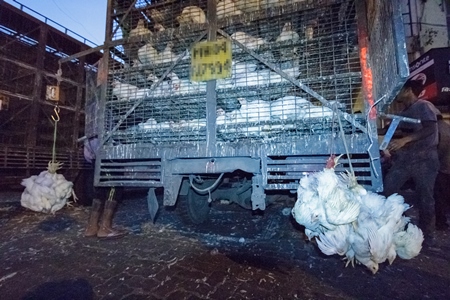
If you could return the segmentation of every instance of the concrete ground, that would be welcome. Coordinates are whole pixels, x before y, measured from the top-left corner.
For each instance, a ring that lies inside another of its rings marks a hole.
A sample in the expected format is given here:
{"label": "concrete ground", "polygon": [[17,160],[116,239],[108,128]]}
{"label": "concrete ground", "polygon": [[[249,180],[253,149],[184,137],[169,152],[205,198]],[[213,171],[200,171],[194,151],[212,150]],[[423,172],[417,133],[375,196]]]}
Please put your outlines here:
{"label": "concrete ground", "polygon": [[[340,256],[324,256],[314,243],[305,241],[302,230],[289,215],[283,214],[283,209],[293,207],[295,198],[282,196],[261,215],[230,205],[214,205],[209,222],[199,226],[188,226],[178,217],[177,210],[161,209],[156,224],[149,222],[145,193],[141,191],[127,191],[125,197],[116,214],[115,223],[128,229],[130,233],[124,238],[109,241],[83,237],[83,233],[89,213],[89,207],[65,208],[52,215],[31,212],[20,206],[20,190],[0,192],[0,299],[450,299],[450,231],[438,232],[437,247],[423,249],[419,256],[411,260],[396,259],[392,265],[382,264],[378,273],[373,276],[363,265],[345,268]],[[414,208],[407,212],[414,217]]]}

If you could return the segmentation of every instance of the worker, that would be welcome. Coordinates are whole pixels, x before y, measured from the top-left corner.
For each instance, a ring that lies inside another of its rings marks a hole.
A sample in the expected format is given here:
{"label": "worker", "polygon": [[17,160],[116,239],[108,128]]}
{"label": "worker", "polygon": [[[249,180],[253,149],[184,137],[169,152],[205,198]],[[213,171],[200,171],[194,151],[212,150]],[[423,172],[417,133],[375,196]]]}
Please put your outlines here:
{"label": "worker", "polygon": [[415,185],[415,190],[418,194],[419,198],[419,226],[422,230],[424,234],[424,245],[431,246],[435,245],[435,210],[434,187],[435,181],[439,168],[439,162],[437,150],[438,138],[437,115],[439,112],[431,102],[418,98],[423,88],[422,83],[414,80],[407,81],[397,96],[396,101],[403,104],[404,108],[398,115],[411,118],[419,119],[422,123],[411,123],[401,122],[398,128],[401,132],[401,137],[397,139],[392,139],[387,148],[392,155],[392,166],[387,172],[384,183],[384,192],[386,196],[399,192],[408,179],[412,179]]}
{"label": "worker", "polygon": [[[85,231],[85,237],[98,237],[103,239],[118,238],[123,236],[128,233],[124,230],[116,229],[112,229],[112,220],[117,203],[117,199],[121,199],[122,188],[118,188],[94,187],[94,192],[91,210],[87,227]],[[92,185],[94,184],[94,177],[96,153],[100,145],[98,138],[86,139],[84,143],[84,153],[85,159],[91,164],[90,173],[90,179],[86,180]],[[100,215],[102,216],[100,221]]]}
{"label": "worker", "polygon": [[435,194],[436,230],[445,230],[449,228],[447,221],[446,215],[449,205],[450,183],[450,125],[443,120],[442,115],[437,115],[439,134],[438,157],[439,155],[440,168],[436,179],[435,188]]}

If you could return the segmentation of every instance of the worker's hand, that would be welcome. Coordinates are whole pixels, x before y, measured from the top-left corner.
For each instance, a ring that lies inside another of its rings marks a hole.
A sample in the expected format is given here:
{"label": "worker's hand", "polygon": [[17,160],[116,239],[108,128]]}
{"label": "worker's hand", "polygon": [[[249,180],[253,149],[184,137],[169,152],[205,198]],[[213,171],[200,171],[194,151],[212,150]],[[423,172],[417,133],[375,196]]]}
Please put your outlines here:
{"label": "worker's hand", "polygon": [[405,138],[401,138],[399,139],[391,140],[387,148],[390,151],[396,151],[403,147],[407,144],[408,140]]}

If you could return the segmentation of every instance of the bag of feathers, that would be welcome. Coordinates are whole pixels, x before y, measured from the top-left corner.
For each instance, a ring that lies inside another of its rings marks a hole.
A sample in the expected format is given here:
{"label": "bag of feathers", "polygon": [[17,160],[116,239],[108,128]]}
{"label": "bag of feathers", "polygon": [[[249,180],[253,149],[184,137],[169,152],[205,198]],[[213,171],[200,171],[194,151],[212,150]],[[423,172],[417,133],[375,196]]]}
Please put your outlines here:
{"label": "bag of feathers", "polygon": [[374,274],[378,271],[379,265],[387,260],[391,265],[397,256],[406,259],[411,259],[418,255],[421,250],[424,238],[422,232],[417,226],[410,223],[410,218],[402,215],[410,206],[404,202],[404,198],[396,193],[387,197],[366,190],[357,183],[355,176],[350,173],[337,175],[334,170],[337,160],[322,171],[311,174],[302,178],[297,191],[298,198],[292,210],[292,214],[297,222],[305,227],[305,233],[310,240],[315,238],[320,249],[325,255],[332,255],[337,254],[345,257],[347,264],[356,262],[364,265]]}

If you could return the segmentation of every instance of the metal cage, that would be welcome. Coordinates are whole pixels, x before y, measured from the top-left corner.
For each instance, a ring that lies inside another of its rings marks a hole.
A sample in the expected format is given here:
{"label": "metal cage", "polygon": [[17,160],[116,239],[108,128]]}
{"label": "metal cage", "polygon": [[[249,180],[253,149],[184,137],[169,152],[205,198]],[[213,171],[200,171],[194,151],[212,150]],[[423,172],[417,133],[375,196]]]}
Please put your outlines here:
{"label": "metal cage", "polygon": [[[341,171],[351,161],[359,181],[367,187],[378,191],[382,189],[381,170],[378,151],[375,102],[384,95],[381,102],[388,103],[407,75],[406,49],[401,39],[401,17],[397,1],[374,1],[352,0],[293,0],[265,1],[261,0],[183,1],[116,1],[116,5],[109,5],[107,34],[110,38],[103,72],[107,75],[102,85],[97,122],[103,143],[96,169],[97,185],[112,186],[116,185],[129,186],[165,187],[164,204],[175,205],[182,179],[191,174],[222,174],[241,170],[253,175],[253,208],[263,208],[264,190],[294,190],[303,174],[321,169],[329,153],[349,153],[344,157]],[[193,67],[196,53],[193,47],[204,41],[230,42],[233,61],[222,66],[229,71],[229,77],[205,81],[195,81],[198,70]]]}

